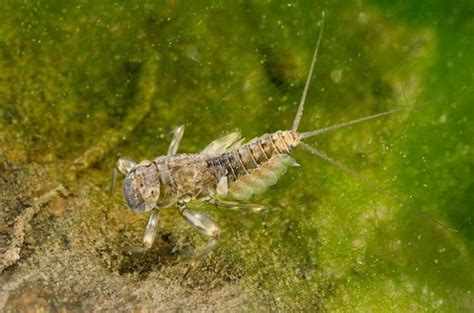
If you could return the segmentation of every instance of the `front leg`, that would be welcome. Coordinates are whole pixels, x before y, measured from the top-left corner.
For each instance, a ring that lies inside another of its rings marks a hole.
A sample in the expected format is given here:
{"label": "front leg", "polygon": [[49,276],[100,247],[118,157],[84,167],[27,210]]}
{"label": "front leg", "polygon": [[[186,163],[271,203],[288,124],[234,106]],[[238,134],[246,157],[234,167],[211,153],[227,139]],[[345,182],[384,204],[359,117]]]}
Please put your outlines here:
{"label": "front leg", "polygon": [[113,192],[113,190],[115,186],[118,172],[123,173],[121,174],[126,175],[130,170],[136,166],[135,162],[129,159],[125,158],[119,158],[116,163],[112,171],[111,184],[110,182],[109,195],[111,196]]}
{"label": "front leg", "polygon": [[190,265],[184,276],[185,276],[198,265],[202,258],[210,252],[217,246],[219,238],[220,232],[220,228],[207,216],[201,213],[188,209],[187,206],[188,200],[180,200],[177,204],[177,208],[180,213],[186,220],[189,223],[194,227],[203,235],[210,238],[206,245],[201,250],[196,256]]}
{"label": "front leg", "polygon": [[158,209],[153,209],[149,218],[148,221],[147,225],[145,229],[143,241],[143,247],[145,251],[151,248],[156,237],[156,229],[158,225],[159,217],[159,213]]}
{"label": "front leg", "polygon": [[184,125],[181,125],[174,130],[173,135],[167,154],[167,156],[171,156],[176,154],[180,143],[184,133]]}

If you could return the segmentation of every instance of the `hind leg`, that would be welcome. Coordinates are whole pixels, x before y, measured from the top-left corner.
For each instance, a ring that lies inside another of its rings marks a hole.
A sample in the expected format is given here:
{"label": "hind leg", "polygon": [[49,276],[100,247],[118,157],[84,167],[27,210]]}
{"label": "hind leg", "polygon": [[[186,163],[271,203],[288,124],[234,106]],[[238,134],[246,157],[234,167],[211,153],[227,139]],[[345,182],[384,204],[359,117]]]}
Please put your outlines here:
{"label": "hind leg", "polygon": [[209,238],[209,240],[204,247],[199,252],[191,263],[189,267],[184,276],[185,276],[198,265],[202,258],[210,252],[217,246],[219,238],[220,232],[220,228],[207,216],[201,213],[188,209],[186,200],[181,200],[177,202],[177,207],[180,213],[186,220],[190,224],[197,229],[200,233]]}
{"label": "hind leg", "polygon": [[217,207],[226,208],[234,210],[238,210],[254,212],[259,212],[263,210],[264,206],[257,204],[241,203],[234,201],[217,200],[209,197],[203,200],[206,204],[213,205]]}

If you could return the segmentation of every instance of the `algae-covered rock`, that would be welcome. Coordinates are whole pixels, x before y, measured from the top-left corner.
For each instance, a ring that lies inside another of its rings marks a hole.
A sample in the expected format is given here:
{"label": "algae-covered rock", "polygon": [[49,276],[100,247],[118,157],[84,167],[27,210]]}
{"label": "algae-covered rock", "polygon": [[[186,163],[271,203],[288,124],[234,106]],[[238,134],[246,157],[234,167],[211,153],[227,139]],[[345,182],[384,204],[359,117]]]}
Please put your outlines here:
{"label": "algae-covered rock", "polygon": [[[67,1],[3,2],[0,9],[0,311],[89,311],[94,310],[219,311],[469,311],[474,308],[472,263],[474,254],[473,197],[473,53],[472,2],[420,1],[394,4],[382,0],[353,2],[296,1],[187,2],[173,1],[117,2]],[[215,139],[238,128],[247,139],[291,127],[304,86],[319,29],[322,10],[326,14],[324,35],[300,128],[304,132],[404,106],[402,112],[323,134],[306,141],[344,165],[336,166],[298,149],[292,155],[302,166],[290,169],[271,190],[251,200],[265,207],[262,212],[244,212],[196,204],[192,207],[210,215],[223,230],[219,247],[184,279],[188,263],[205,242],[173,208],[162,209],[156,243],[147,253],[139,248],[148,216],[127,210],[119,185],[109,194],[111,170],[119,154],[140,161],[166,153],[173,128],[184,123],[186,130],[179,152],[196,153]]]}

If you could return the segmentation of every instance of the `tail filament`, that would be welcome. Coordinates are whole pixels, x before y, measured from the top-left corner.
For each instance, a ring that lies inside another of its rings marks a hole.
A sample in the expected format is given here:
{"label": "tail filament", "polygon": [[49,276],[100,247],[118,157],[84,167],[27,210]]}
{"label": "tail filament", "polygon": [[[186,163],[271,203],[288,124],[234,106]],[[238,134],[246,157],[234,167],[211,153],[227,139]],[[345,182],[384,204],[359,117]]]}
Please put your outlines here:
{"label": "tail filament", "polygon": [[318,40],[314,51],[310,68],[306,81],[301,100],[299,106],[298,111],[293,123],[292,130],[296,132],[298,128],[303,112],[306,99],[310,83],[316,61],[323,33],[324,25],[325,12],[323,11],[322,13],[320,30]]}
{"label": "tail filament", "polygon": [[398,108],[396,109],[395,109],[380,113],[364,117],[343,123],[334,125],[327,127],[307,132],[305,132],[301,133],[301,137],[302,139],[319,135],[319,134],[345,127],[362,122],[377,118],[382,116],[387,115],[394,113],[399,112],[405,109],[406,108]]}

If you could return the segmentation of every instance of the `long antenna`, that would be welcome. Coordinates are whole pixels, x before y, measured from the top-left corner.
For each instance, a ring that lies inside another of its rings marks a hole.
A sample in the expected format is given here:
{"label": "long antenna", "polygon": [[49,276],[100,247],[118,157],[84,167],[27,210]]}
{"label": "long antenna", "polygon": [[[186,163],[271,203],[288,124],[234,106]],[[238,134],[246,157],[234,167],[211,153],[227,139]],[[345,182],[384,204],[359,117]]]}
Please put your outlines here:
{"label": "long antenna", "polygon": [[293,123],[292,130],[296,132],[298,128],[303,112],[306,99],[311,79],[316,61],[323,33],[324,25],[325,13],[326,12],[322,11],[321,16],[321,23],[319,35],[313,55],[311,64],[309,72],[306,81],[301,100],[300,101],[298,111],[295,118]]}
{"label": "long antenna", "polygon": [[301,137],[302,139],[315,136],[326,132],[345,127],[351,125],[366,121],[377,118],[382,116],[387,115],[405,110],[407,108],[398,108],[396,109],[395,109],[380,113],[364,117],[343,123],[311,131],[301,133]]}

